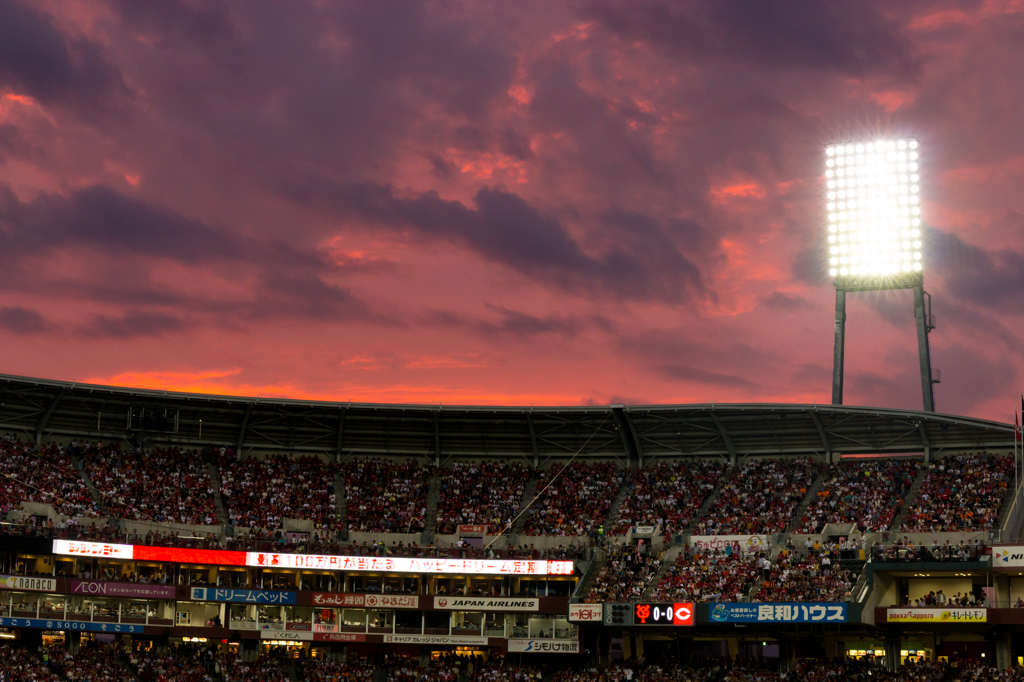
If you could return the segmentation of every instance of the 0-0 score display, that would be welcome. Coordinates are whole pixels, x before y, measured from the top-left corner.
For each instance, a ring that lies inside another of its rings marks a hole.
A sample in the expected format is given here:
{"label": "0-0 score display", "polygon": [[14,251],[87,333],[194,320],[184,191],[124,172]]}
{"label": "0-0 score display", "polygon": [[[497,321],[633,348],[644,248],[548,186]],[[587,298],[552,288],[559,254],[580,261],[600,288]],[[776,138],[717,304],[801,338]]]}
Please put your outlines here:
{"label": "0-0 score display", "polygon": [[639,603],[634,605],[633,615],[634,619],[634,625],[663,625],[692,626],[694,622],[694,603]]}

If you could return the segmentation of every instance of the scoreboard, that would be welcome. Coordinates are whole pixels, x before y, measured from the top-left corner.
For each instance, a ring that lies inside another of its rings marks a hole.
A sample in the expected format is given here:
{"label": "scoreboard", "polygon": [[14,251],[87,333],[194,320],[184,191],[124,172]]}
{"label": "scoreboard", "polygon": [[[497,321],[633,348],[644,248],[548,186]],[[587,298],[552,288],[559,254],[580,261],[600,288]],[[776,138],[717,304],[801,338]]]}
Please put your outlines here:
{"label": "scoreboard", "polygon": [[636,603],[632,605],[633,625],[690,626],[694,625],[694,603]]}

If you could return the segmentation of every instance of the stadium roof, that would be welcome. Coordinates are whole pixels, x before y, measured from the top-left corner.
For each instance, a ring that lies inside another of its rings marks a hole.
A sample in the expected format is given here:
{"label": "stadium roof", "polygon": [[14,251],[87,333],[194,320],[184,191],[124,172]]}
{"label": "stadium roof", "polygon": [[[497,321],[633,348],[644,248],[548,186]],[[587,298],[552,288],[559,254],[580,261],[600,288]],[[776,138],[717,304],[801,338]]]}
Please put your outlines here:
{"label": "stadium roof", "polygon": [[261,451],[423,456],[443,460],[449,456],[496,457],[521,456],[542,460],[553,457],[619,457],[632,463],[664,457],[691,457],[764,455],[889,454],[1013,448],[1013,425],[974,418],[895,409],[829,405],[760,404],[623,405],[567,407],[523,407],[372,404],[211,395],[115,387],[0,375],[0,431],[17,432],[34,441],[70,437],[197,446],[210,444],[236,447],[242,452]]}

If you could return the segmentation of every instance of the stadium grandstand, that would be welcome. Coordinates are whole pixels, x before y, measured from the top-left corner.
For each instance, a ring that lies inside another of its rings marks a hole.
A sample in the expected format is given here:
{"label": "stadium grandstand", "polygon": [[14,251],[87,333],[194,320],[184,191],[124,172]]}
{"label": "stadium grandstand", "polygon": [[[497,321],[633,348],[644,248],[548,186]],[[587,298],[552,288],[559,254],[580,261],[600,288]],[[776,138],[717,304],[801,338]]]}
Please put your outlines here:
{"label": "stadium grandstand", "polygon": [[0,657],[0,674],[32,670],[30,679],[80,679],[84,669],[109,679],[446,680],[595,679],[688,680],[824,679],[892,674],[912,664],[919,679],[985,679],[991,666],[1009,667],[1024,650],[1024,546],[1018,546],[1022,513],[1014,502],[1013,426],[978,419],[924,412],[829,405],[758,404],[536,408],[353,404],[171,393],[0,376],[3,524],[0,528],[0,635],[9,638],[10,655]]}

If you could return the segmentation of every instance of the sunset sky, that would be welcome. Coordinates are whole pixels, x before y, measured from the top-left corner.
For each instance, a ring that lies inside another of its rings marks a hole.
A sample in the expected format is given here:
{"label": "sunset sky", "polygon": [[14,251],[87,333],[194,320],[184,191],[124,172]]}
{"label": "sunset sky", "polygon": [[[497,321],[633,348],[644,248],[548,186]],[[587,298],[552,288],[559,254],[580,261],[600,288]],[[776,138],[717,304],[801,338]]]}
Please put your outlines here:
{"label": "sunset sky", "polygon": [[[174,390],[375,402],[545,404],[830,401],[834,293],[824,264],[824,145],[835,140],[910,135],[920,139],[926,284],[934,299],[933,365],[943,372],[935,394],[937,411],[1012,421],[1024,361],[1024,0],[950,2],[541,0],[516,2],[103,0],[0,0],[0,373]],[[907,291],[854,295],[849,302],[846,404],[921,409],[912,295]]]}

